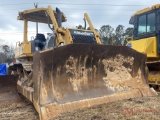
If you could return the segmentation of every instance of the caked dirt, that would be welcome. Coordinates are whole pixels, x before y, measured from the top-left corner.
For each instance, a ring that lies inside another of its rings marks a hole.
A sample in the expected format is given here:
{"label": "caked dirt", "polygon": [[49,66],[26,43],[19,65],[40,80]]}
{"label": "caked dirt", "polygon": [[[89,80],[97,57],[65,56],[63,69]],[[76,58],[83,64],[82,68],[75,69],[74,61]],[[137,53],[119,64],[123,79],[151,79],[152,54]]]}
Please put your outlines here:
{"label": "caked dirt", "polygon": [[[63,114],[53,119],[54,120],[118,120],[116,119],[123,120],[130,119],[130,120],[134,119],[151,120],[159,120],[160,116],[160,95],[159,95],[155,97],[147,97],[141,98],[129,99],[121,101],[117,101],[112,103],[109,103],[92,107],[90,108],[78,110],[76,111]],[[22,100],[24,101],[16,102],[1,102],[0,105],[0,120],[38,120],[38,114],[31,103],[26,100]]]}

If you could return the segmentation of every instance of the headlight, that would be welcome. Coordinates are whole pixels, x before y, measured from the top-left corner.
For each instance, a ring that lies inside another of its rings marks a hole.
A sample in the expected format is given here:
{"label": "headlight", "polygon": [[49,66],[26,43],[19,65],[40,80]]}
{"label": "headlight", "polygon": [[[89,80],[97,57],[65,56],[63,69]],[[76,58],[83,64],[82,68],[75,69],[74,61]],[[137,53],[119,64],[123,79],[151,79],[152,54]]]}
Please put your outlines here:
{"label": "headlight", "polygon": [[128,43],[127,46],[131,48],[132,48],[132,44],[130,43]]}

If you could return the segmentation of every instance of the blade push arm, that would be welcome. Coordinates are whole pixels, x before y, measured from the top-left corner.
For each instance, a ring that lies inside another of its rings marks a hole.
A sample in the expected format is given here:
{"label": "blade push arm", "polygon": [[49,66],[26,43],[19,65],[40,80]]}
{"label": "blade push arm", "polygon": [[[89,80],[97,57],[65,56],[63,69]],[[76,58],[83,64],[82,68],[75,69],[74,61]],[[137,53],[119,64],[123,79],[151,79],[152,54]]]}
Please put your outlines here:
{"label": "blade push arm", "polygon": [[99,34],[96,32],[94,27],[87,13],[84,14],[84,19],[87,20],[88,23],[91,30],[91,32],[92,30],[94,34],[96,39],[97,43],[101,44],[101,42],[99,38]]}

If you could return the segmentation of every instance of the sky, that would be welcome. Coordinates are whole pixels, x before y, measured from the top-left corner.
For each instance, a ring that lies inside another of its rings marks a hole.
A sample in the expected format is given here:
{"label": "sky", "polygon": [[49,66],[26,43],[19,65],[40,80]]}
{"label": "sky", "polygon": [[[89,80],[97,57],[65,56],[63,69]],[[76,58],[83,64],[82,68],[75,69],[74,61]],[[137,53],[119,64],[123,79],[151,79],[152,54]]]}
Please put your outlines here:
{"label": "sky", "polygon": [[[21,21],[17,20],[18,12],[34,8],[34,3],[37,3],[39,8],[42,7],[46,8],[49,5],[51,5],[53,10],[57,7],[64,13],[67,19],[67,22],[62,25],[65,27],[74,28],[79,25],[79,24],[84,25],[84,23],[83,19],[84,13],[88,13],[89,16],[95,28],[99,29],[103,25],[110,25],[114,28],[115,28],[120,24],[124,26],[125,28],[130,27],[132,27],[129,23],[130,16],[136,12],[136,11],[144,8],[149,7],[155,4],[160,4],[160,0],[107,0],[39,0],[35,1],[31,0],[0,0],[0,43],[11,44],[15,46],[18,41],[22,42],[23,40],[23,21]],[[36,24],[34,23],[29,23],[28,34],[29,32],[28,40],[31,40],[31,37],[35,37],[36,33]],[[47,24],[46,26],[40,24],[39,27],[39,32],[43,33],[52,32],[47,28]]]}

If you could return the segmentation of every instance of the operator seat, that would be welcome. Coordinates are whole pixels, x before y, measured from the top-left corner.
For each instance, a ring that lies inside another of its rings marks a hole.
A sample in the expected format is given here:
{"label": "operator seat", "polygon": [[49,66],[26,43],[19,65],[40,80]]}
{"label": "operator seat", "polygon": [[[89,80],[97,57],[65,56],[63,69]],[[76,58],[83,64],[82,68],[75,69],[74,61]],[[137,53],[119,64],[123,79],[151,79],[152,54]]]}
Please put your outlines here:
{"label": "operator seat", "polygon": [[44,34],[42,34],[38,33],[37,35],[36,33],[36,38],[34,39],[35,43],[35,47],[39,48],[37,49],[39,50],[43,50],[45,46],[46,42],[46,40]]}

